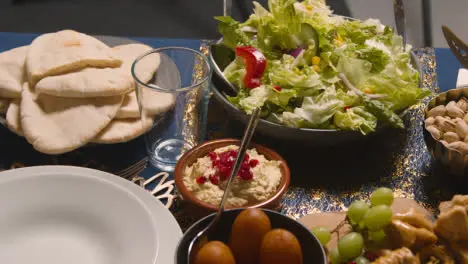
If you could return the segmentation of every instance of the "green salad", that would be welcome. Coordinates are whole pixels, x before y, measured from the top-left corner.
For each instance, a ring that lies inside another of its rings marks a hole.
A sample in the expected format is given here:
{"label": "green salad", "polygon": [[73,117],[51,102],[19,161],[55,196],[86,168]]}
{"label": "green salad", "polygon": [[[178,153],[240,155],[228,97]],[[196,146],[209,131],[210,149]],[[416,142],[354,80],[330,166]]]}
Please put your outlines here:
{"label": "green salad", "polygon": [[357,21],[334,15],[324,0],[307,0],[300,2],[293,0],[269,0],[267,9],[254,1],[254,13],[243,23],[226,16],[215,18],[220,21],[218,28],[223,37],[223,44],[235,51],[237,57],[224,69],[224,74],[229,81],[240,87],[240,92],[234,97],[228,97],[230,102],[249,114],[257,107],[261,107],[263,118],[289,127],[355,130],[365,134],[374,131],[379,123],[386,123],[394,127],[403,128],[403,122],[397,113],[414,104],[420,99],[430,94],[430,90],[419,88],[419,73],[411,64],[411,46],[403,46],[402,38],[394,33],[393,29],[383,25],[377,20]]}

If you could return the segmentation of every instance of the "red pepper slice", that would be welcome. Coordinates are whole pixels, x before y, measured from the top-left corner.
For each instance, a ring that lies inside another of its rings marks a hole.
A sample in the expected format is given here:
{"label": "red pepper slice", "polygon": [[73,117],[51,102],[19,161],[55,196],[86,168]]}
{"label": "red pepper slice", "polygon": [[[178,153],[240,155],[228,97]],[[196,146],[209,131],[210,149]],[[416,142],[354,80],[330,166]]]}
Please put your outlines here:
{"label": "red pepper slice", "polygon": [[274,88],[275,90],[280,91],[283,89],[279,86],[275,85]]}
{"label": "red pepper slice", "polygon": [[243,58],[246,66],[246,73],[243,80],[245,87],[250,89],[255,88],[261,85],[262,83],[261,79],[265,71],[267,61],[264,55],[258,50],[254,47],[250,46],[240,46],[236,48],[236,55]]}
{"label": "red pepper slice", "polygon": [[345,106],[343,109],[345,112],[350,108],[352,107],[350,106]]}

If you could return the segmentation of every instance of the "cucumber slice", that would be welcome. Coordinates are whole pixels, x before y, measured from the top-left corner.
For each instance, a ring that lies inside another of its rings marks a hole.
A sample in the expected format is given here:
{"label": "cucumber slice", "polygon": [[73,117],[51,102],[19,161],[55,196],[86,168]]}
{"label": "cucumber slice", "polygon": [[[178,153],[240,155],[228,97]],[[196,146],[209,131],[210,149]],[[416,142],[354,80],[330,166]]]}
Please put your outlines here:
{"label": "cucumber slice", "polygon": [[318,52],[319,42],[318,34],[316,30],[309,24],[305,23],[301,23],[301,30],[300,37],[303,43],[310,47],[314,47],[315,54],[319,53]]}

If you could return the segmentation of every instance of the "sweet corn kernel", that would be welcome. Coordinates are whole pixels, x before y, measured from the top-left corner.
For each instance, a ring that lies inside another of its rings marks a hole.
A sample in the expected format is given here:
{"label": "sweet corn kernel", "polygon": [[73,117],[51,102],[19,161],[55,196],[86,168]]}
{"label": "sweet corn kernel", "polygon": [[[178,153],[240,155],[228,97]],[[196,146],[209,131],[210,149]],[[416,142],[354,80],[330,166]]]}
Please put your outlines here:
{"label": "sweet corn kernel", "polygon": [[294,68],[294,72],[298,74],[300,74],[301,73],[299,69],[298,68]]}
{"label": "sweet corn kernel", "polygon": [[315,65],[319,65],[321,60],[321,58],[317,56],[314,56],[312,59],[312,64]]}
{"label": "sweet corn kernel", "polygon": [[340,41],[341,42],[345,41],[344,40],[339,34],[336,38],[336,40]]}
{"label": "sweet corn kernel", "polygon": [[335,39],[334,42],[335,45],[339,47],[343,45],[344,43],[345,42]]}
{"label": "sweet corn kernel", "polygon": [[373,93],[373,90],[369,88],[365,88],[363,91],[364,93],[371,94]]}
{"label": "sweet corn kernel", "polygon": [[313,6],[312,6],[308,4],[305,5],[306,10],[311,11],[313,10]]}
{"label": "sweet corn kernel", "polygon": [[319,72],[320,71],[320,67],[318,65],[314,65],[313,67],[314,71]]}

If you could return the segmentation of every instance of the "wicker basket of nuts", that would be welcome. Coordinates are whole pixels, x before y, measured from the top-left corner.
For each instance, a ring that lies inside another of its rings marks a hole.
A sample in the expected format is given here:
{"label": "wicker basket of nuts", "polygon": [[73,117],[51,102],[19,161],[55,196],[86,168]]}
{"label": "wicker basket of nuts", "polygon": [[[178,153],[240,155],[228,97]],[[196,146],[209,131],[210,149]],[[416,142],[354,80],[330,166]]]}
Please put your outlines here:
{"label": "wicker basket of nuts", "polygon": [[426,109],[424,127],[424,138],[429,151],[433,154],[434,157],[449,168],[450,172],[460,178],[468,174],[468,88],[458,88],[439,94],[430,101]]}

